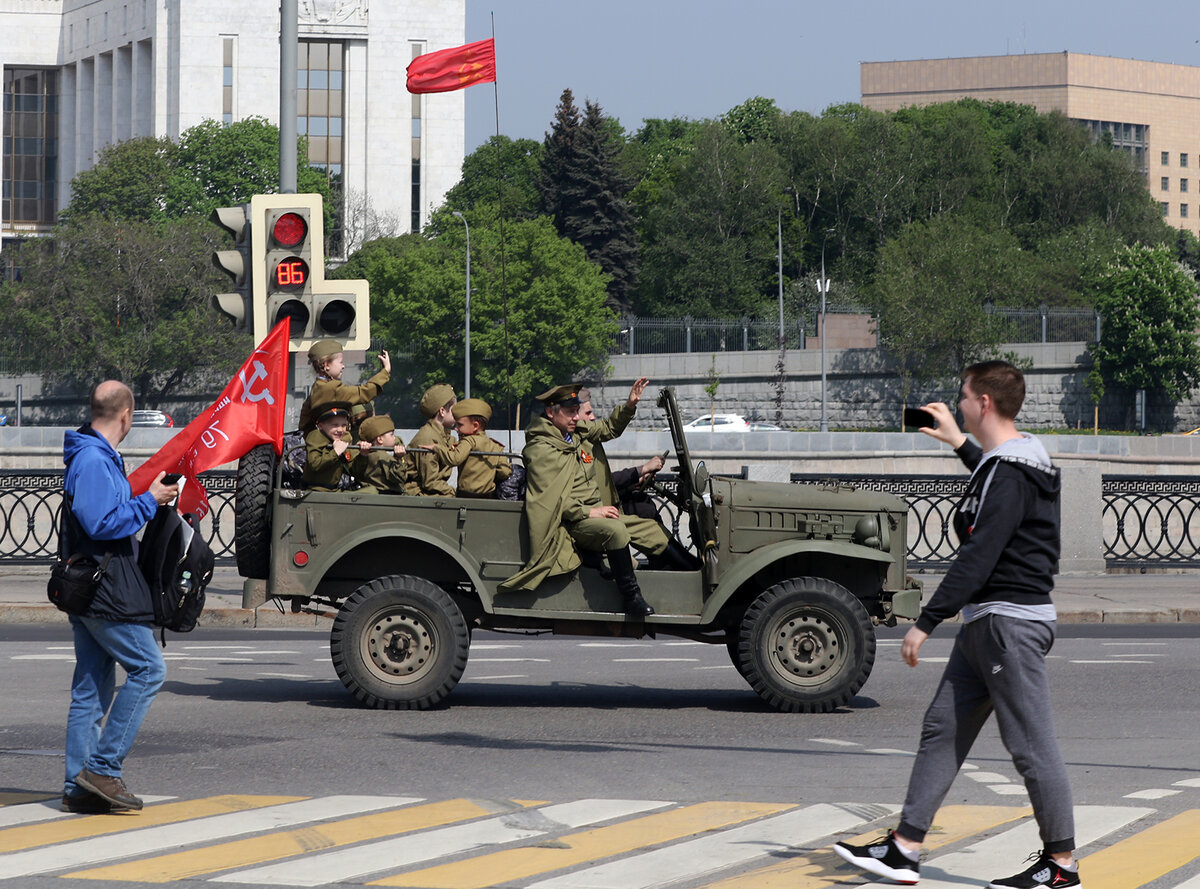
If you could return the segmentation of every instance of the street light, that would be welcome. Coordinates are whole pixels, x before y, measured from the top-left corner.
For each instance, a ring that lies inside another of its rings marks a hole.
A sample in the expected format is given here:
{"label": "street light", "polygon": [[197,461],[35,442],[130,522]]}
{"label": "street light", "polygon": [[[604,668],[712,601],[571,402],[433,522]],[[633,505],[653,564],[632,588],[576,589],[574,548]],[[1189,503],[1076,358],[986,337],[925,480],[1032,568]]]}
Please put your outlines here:
{"label": "street light", "polygon": [[782,246],[781,207],[777,212],[777,234],[778,256],[778,294],[779,316],[779,341],[780,349],[783,349],[785,340],[784,321],[783,286],[782,255]]}
{"label": "street light", "polygon": [[466,232],[466,263],[465,267],[466,281],[465,314],[464,368],[464,398],[471,398],[470,333],[470,315],[471,293],[470,264],[471,260],[470,253],[470,240],[469,225],[463,213],[456,211],[452,211],[452,215],[458,218],[463,222]]}
{"label": "street light", "polygon": [[821,399],[820,432],[828,432],[826,386],[826,298],[830,282],[825,276],[825,249],[828,236],[833,230],[826,229],[822,244],[821,265],[820,279],[818,283],[818,287],[821,294],[820,317],[821,321]]}

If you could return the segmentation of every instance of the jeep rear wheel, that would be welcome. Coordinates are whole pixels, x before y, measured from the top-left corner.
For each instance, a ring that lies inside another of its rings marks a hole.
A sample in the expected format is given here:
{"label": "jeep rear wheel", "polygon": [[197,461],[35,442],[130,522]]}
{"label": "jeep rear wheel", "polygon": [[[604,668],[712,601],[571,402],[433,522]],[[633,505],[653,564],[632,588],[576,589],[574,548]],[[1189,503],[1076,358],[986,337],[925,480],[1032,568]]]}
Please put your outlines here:
{"label": "jeep rear wheel", "polygon": [[333,665],[344,686],[364,705],[378,709],[427,709],[444,699],[456,686],[466,666],[469,648],[469,632],[461,611],[451,597],[436,585],[418,577],[395,575],[376,579],[360,587],[342,603],[333,623],[330,642]]}
{"label": "jeep rear wheel", "polygon": [[738,656],[742,674],[754,690],[771,706],[786,712],[828,712],[848,702],[868,679],[875,659],[876,641],[870,618],[862,603],[844,587],[825,578],[799,577],[780,582],[764,591],[747,610],[742,621],[739,636]]}
{"label": "jeep rear wheel", "polygon": [[274,483],[275,463],[274,447],[270,444],[261,444],[252,449],[239,460],[236,483],[234,535],[236,563],[240,575],[247,578],[267,579],[269,575],[270,547],[271,494]]}

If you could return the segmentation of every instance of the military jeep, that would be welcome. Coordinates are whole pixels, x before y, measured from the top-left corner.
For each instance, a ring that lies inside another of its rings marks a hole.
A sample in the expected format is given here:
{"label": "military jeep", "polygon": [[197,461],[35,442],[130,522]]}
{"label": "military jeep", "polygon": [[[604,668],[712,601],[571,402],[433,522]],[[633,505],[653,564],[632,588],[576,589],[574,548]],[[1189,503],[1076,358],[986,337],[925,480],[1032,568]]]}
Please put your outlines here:
{"label": "military jeep", "polygon": [[657,402],[667,413],[675,451],[676,485],[662,491],[685,524],[703,568],[693,571],[638,571],[642,591],[656,613],[644,619],[627,617],[614,582],[592,567],[548,579],[535,591],[501,592],[498,586],[526,562],[528,550],[522,502],[311,491],[288,485],[271,445],[259,446],[240,461],[237,480],[235,538],[238,569],[244,579],[243,606],[251,609],[273,599],[295,611],[318,609],[334,612],[330,642],[333,665],[346,688],[364,705],[384,709],[425,709],[450,695],[465,670],[473,630],[656,638],[671,636],[726,646],[734,667],[770,707],[793,712],[827,712],[846,703],[867,682],[876,656],[875,625],[918,616],[920,589],[906,578],[906,507],[898,498],[837,485],[799,485],[748,481],[715,476],[691,459],[673,391],[664,388]]}

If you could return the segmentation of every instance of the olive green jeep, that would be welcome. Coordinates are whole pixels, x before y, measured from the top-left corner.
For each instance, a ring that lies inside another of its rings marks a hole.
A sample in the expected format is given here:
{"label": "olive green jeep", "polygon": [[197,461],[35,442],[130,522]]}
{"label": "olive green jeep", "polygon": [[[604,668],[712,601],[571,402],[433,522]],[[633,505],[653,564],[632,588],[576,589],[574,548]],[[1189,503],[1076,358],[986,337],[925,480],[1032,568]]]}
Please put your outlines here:
{"label": "olive green jeep", "polygon": [[921,589],[906,578],[906,506],[899,498],[840,486],[763,483],[716,476],[691,459],[673,392],[664,388],[657,402],[667,413],[676,456],[676,484],[659,490],[685,525],[704,567],[695,571],[638,571],[642,590],[656,613],[644,619],[627,617],[615,584],[591,567],[548,579],[535,591],[500,592],[499,585],[526,562],[528,551],[522,501],[328,493],[287,486],[271,445],[258,446],[239,462],[236,501],[236,557],[244,581],[243,604],[249,609],[274,599],[294,610],[332,610],[331,655],[338,676],[360,703],[377,708],[428,708],[450,695],[466,668],[473,629],[587,636],[678,637],[726,646],[735,668],[770,706],[791,712],[827,712],[848,702],[868,680],[876,654],[875,625],[918,616]]}

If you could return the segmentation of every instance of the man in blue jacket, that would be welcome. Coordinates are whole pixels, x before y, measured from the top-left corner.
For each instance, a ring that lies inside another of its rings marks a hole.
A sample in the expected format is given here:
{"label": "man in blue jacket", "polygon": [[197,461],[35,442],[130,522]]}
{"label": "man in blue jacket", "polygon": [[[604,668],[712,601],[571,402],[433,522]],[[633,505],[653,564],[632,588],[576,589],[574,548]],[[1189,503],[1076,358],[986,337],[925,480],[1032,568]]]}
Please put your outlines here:
{"label": "man in blue jacket", "polygon": [[1050,597],[1060,552],[1059,474],[1038,439],[1017,430],[1014,422],[1026,395],[1021,370],[1002,360],[971,365],[964,371],[959,405],[965,427],[979,442],[973,444],[959,429],[947,404],[925,404],[937,426],[921,430],[952,447],[972,474],[953,520],[961,544],[955,561],[901,644],[901,656],[910,667],[917,667],[919,649],[939,624],[961,611],[963,623],[934,698],[926,712],[899,826],[888,835],[864,846],[838,842],[833,851],[864,870],[908,885],[918,883],[919,852],[935,815],[983,725],[994,711],[1002,739],[1025,783],[1043,846],[1020,873],[988,882],[987,889],[1065,889],[1082,885],[1073,853],[1075,846],[1072,799],[1066,770],[1054,730],[1045,659],[1055,639],[1056,611]]}
{"label": "man in blue jacket", "polygon": [[[153,608],[150,591],[137,563],[135,536],[161,505],[171,502],[178,493],[178,486],[164,484],[160,472],[148,491],[132,498],[122,459],[115,449],[131,430],[134,399],[131,389],[111,379],[97,385],[90,396],[91,422],[64,435],[65,493],[85,539],[71,541],[67,551],[88,553],[101,562],[105,553],[111,553],[107,571],[86,614],[70,616],[76,658],[66,736],[66,776],[62,805],[64,811],[87,814],[142,808],[142,800],[130,793],[122,781],[122,766],[145,716],[165,677],[165,664],[152,630]],[[119,663],[128,676],[115,694],[115,666]]]}

